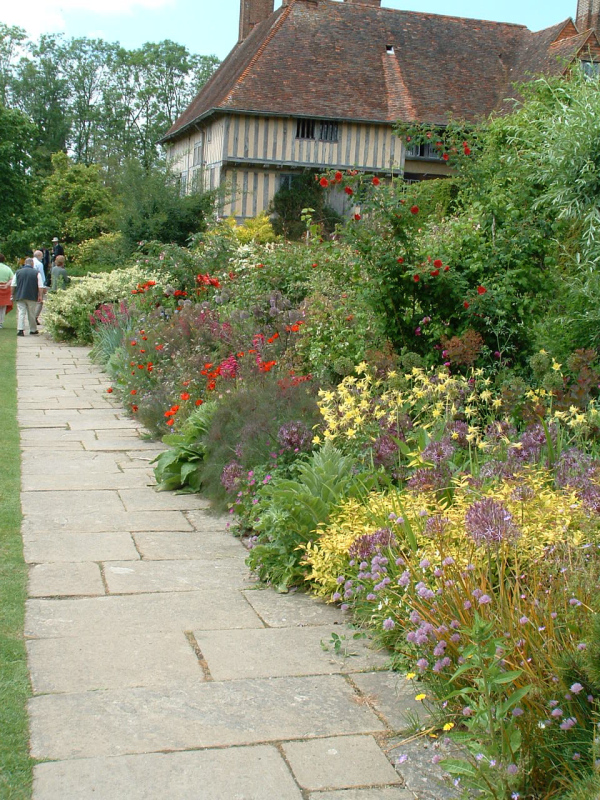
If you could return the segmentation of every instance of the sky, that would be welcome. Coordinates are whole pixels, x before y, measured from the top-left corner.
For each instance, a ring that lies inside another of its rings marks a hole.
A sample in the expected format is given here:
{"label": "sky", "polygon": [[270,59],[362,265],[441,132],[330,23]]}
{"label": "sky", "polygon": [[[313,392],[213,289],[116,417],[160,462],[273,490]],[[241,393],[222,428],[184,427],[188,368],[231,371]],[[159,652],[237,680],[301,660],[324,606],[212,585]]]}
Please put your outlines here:
{"label": "sky", "polygon": [[[68,37],[100,38],[110,42],[118,42],[127,49],[134,49],[146,42],[156,42],[169,39],[186,46],[190,52],[205,55],[216,55],[222,60],[235,44],[238,36],[239,0],[27,0],[20,2],[13,0],[0,0],[0,21],[8,25],[17,25],[25,29],[30,38],[35,39],[42,33],[61,33]],[[505,0],[501,3],[488,0],[381,0],[384,7],[522,24],[533,30],[539,30],[576,15],[577,0],[543,0]],[[281,6],[281,0],[275,0],[275,7]]]}

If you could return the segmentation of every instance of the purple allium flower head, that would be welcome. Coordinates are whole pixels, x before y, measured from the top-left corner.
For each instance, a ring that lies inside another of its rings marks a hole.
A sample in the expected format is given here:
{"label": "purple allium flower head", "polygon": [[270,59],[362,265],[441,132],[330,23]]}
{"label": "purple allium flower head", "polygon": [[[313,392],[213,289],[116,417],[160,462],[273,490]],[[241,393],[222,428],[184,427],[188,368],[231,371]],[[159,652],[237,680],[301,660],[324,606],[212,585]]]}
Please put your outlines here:
{"label": "purple allium flower head", "polygon": [[576,682],[576,683],[572,684],[570,688],[574,695],[575,694],[579,694],[583,689],[584,688],[580,683]]}
{"label": "purple allium flower head", "polygon": [[554,708],[552,712],[551,711],[551,716],[555,718],[559,718],[563,716],[563,711],[559,708]]}
{"label": "purple allium flower head", "polygon": [[397,581],[398,585],[405,588],[410,584],[410,573],[406,570],[398,577]]}
{"label": "purple allium flower head", "polygon": [[472,606],[471,602],[468,600],[466,600],[463,604],[463,606],[465,610],[469,610]]}
{"label": "purple allium flower head", "polygon": [[450,471],[445,467],[441,466],[434,468],[423,468],[417,469],[413,475],[408,480],[406,484],[407,488],[418,492],[429,491],[436,491],[444,489],[448,486],[450,479]]}
{"label": "purple allium flower head", "polygon": [[332,597],[332,600],[335,602],[339,601],[341,599],[341,595],[339,592],[335,592]]}
{"label": "purple allium flower head", "polygon": [[424,534],[431,537],[443,534],[450,520],[447,518],[440,515],[435,515],[428,518],[425,524]]}
{"label": "purple allium flower head", "polygon": [[446,436],[437,442],[430,442],[421,453],[421,457],[423,461],[437,466],[451,459],[454,453],[455,448],[450,437]]}
{"label": "purple allium flower head", "polygon": [[227,492],[231,493],[236,492],[239,488],[240,481],[244,472],[242,465],[235,461],[232,461],[223,468],[220,479],[221,483]]}
{"label": "purple allium flower head", "polygon": [[383,626],[382,626],[384,630],[391,630],[395,628],[395,624],[394,620],[390,618],[386,618],[383,622]]}
{"label": "purple allium flower head", "polygon": [[485,498],[474,503],[468,510],[465,517],[465,528],[477,544],[490,544],[515,539],[520,535],[520,531],[514,523],[510,512],[500,503],[491,498]]}
{"label": "purple allium flower head", "polygon": [[423,559],[420,563],[419,565],[421,569],[426,569],[430,567],[431,566],[431,562],[427,559]]}
{"label": "purple allium flower head", "polygon": [[353,542],[348,551],[349,557],[362,560],[368,559],[385,548],[393,546],[397,544],[397,540],[395,536],[389,528],[381,528],[373,533],[361,535]]}
{"label": "purple allium flower head", "polygon": [[447,557],[442,561],[442,566],[446,567],[454,564],[455,562],[453,558],[451,557]]}
{"label": "purple allium flower head", "polygon": [[285,450],[296,452],[306,452],[311,450],[313,437],[309,428],[301,421],[294,421],[286,423],[280,427],[277,437],[279,445]]}
{"label": "purple allium flower head", "polygon": [[375,601],[377,598],[376,594],[370,593],[366,596],[367,601]]}
{"label": "purple allium flower head", "polygon": [[432,757],[431,762],[433,764],[437,764],[442,760],[443,756],[440,755],[440,754],[436,754]]}
{"label": "purple allium flower head", "polygon": [[565,730],[569,730],[577,724],[577,720],[575,718],[571,717],[562,722],[559,729]]}

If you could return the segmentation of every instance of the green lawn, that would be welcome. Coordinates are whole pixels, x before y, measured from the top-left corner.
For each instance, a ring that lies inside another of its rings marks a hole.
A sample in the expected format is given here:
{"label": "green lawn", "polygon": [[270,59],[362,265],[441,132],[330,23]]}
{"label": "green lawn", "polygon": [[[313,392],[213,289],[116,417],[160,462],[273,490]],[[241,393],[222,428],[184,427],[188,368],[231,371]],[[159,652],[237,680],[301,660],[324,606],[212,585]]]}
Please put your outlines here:
{"label": "green lawn", "polygon": [[21,517],[20,496],[20,459],[19,436],[16,417],[16,313],[12,312],[7,317],[3,328],[0,332],[0,404],[2,422],[0,426],[0,673],[0,799],[5,800],[24,800],[31,797],[32,763],[28,753],[28,722],[25,703],[31,694],[23,635],[27,576],[23,556],[20,532]]}

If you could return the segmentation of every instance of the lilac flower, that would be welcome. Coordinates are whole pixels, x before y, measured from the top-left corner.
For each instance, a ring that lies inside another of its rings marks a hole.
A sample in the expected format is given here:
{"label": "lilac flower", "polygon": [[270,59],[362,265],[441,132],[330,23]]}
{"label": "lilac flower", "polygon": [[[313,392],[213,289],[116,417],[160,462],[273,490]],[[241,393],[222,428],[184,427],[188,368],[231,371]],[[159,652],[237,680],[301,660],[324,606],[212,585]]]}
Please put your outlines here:
{"label": "lilac flower", "polygon": [[386,618],[383,622],[383,626],[382,626],[384,630],[391,630],[395,628],[395,624],[394,620],[390,618]]}
{"label": "lilac flower", "polygon": [[523,709],[519,707],[515,707],[512,712],[513,717],[519,717],[523,715],[524,713]]}
{"label": "lilac flower", "polygon": [[422,672],[426,670],[429,666],[429,661],[425,658],[420,658],[416,663],[417,668]]}
{"label": "lilac flower", "polygon": [[523,616],[519,619],[519,623],[522,625],[524,625],[530,622],[530,621],[527,616]]}
{"label": "lilac flower", "polygon": [[430,536],[442,535],[450,521],[449,519],[440,515],[435,515],[428,518],[425,524],[424,533],[425,535]]}
{"label": "lilac flower", "polygon": [[573,760],[580,760],[581,756],[578,752],[575,752],[572,757]]}
{"label": "lilac flower", "polygon": [[442,656],[443,656],[444,653],[447,646],[447,645],[446,641],[442,640],[440,640],[437,644],[433,651],[433,655],[437,657]]}
{"label": "lilac flower", "polygon": [[579,643],[577,646],[577,650],[579,651],[583,651],[587,649],[587,644],[585,643]]}
{"label": "lilac flower", "polygon": [[454,564],[455,562],[453,558],[452,557],[448,557],[443,560],[442,565],[442,566],[446,567]]}
{"label": "lilac flower", "polygon": [[506,770],[509,775],[515,775],[518,773],[518,769],[517,765],[513,764],[509,764]]}
{"label": "lilac flower", "polygon": [[440,755],[440,754],[436,754],[432,757],[431,762],[433,764],[437,764],[442,760],[443,756]]}
{"label": "lilac flower", "polygon": [[421,569],[426,569],[430,567],[431,563],[428,559],[423,559],[420,563],[419,565]]}
{"label": "lilac flower", "polygon": [[552,712],[551,711],[551,716],[555,718],[559,718],[563,716],[563,711],[559,708],[554,708]]}
{"label": "lilac flower", "polygon": [[492,600],[490,596],[486,594],[484,594],[478,599],[479,605],[483,605],[488,604],[492,602]]}
{"label": "lilac flower", "polygon": [[408,760],[408,755],[406,754],[400,754],[396,760],[396,765],[400,765],[404,763]]}
{"label": "lilac flower", "polygon": [[488,497],[474,503],[467,512],[465,518],[465,528],[477,544],[490,544],[515,539],[520,535],[520,531],[514,523],[510,512],[500,503]]}
{"label": "lilac flower", "polygon": [[574,694],[578,694],[582,691],[584,687],[579,683],[575,682],[577,683],[572,684],[570,688],[573,693]]}
{"label": "lilac flower", "polygon": [[577,724],[577,720],[575,718],[571,717],[562,722],[559,729],[564,730],[569,730]]}
{"label": "lilac flower", "polygon": [[410,583],[410,574],[408,571],[405,571],[398,577],[397,581],[398,585],[404,588],[406,588]]}
{"label": "lilac flower", "polygon": [[366,596],[367,601],[375,601],[377,598],[376,594],[370,593]]}
{"label": "lilac flower", "polygon": [[435,468],[423,468],[417,469],[413,475],[407,481],[407,488],[418,492],[442,490],[448,486],[450,479],[450,473],[448,469],[444,467],[437,467]]}
{"label": "lilac flower", "polygon": [[469,610],[472,606],[471,602],[468,600],[463,603],[463,606],[465,610]]}
{"label": "lilac flower", "polygon": [[473,710],[468,706],[467,706],[463,708],[462,713],[463,716],[468,717],[472,716],[473,712]]}
{"label": "lilac flower", "polygon": [[338,592],[337,592],[333,594],[332,599],[335,602],[339,601],[341,598],[341,594]]}

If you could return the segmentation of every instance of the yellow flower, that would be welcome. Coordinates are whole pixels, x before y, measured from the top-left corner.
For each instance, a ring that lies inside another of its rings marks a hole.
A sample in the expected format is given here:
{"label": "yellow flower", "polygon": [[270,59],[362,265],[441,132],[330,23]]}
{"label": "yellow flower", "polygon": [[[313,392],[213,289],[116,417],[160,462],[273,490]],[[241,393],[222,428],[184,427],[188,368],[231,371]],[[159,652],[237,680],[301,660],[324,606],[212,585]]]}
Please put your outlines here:
{"label": "yellow flower", "polygon": [[366,372],[366,371],[368,367],[367,363],[363,361],[355,367],[355,371],[359,374]]}
{"label": "yellow flower", "polygon": [[455,724],[450,722],[448,723],[446,723],[443,727],[443,731],[448,731],[452,730],[455,726]]}
{"label": "yellow flower", "polygon": [[557,363],[555,359],[554,361],[553,359],[552,368],[555,371],[559,371],[561,368],[561,364]]}
{"label": "yellow flower", "polygon": [[418,701],[423,701],[427,696],[427,695],[423,693],[415,696],[415,700]]}
{"label": "yellow flower", "polygon": [[412,672],[410,672],[405,676],[406,680],[412,680],[416,677],[416,673]]}
{"label": "yellow flower", "polygon": [[312,440],[313,444],[317,444],[317,445],[321,443],[321,438],[319,435],[315,435]]}

